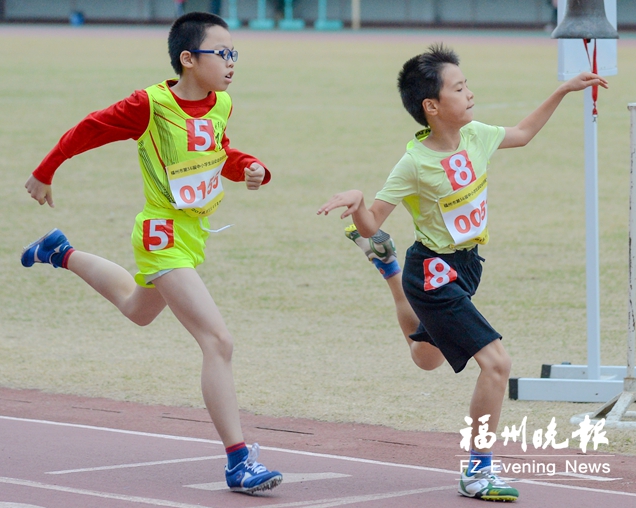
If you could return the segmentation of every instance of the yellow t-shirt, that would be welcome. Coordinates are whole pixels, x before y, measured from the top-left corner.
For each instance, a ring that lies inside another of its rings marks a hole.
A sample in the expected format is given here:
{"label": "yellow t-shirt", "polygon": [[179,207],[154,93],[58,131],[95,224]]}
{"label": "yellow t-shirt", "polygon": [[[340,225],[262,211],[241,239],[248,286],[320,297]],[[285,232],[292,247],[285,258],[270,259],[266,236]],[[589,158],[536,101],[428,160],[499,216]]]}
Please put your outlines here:
{"label": "yellow t-shirt", "polygon": [[461,139],[458,149],[452,152],[437,152],[421,144],[430,131],[420,131],[407,145],[407,151],[391,172],[382,190],[376,194],[376,199],[396,205],[402,202],[411,215],[414,223],[416,240],[437,253],[451,253],[459,249],[473,248],[478,243],[485,244],[488,240],[487,217],[487,169],[491,155],[497,150],[505,135],[505,128],[473,121],[460,130]]}

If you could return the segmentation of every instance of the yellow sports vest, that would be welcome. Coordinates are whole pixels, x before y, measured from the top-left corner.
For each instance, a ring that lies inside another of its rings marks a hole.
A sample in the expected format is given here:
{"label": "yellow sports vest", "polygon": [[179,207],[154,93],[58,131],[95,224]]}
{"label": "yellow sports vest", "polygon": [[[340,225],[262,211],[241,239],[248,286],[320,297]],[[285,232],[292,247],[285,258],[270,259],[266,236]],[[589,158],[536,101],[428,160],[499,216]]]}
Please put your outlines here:
{"label": "yellow sports vest", "polygon": [[144,183],[144,194],[148,203],[156,206],[181,210],[191,217],[203,217],[213,214],[223,197],[220,173],[227,156],[222,147],[223,136],[231,110],[231,97],[225,92],[216,92],[217,99],[214,107],[202,118],[192,118],[181,109],[169,89],[167,81],[147,88],[150,106],[150,118],[148,127],[138,140],[138,155]]}

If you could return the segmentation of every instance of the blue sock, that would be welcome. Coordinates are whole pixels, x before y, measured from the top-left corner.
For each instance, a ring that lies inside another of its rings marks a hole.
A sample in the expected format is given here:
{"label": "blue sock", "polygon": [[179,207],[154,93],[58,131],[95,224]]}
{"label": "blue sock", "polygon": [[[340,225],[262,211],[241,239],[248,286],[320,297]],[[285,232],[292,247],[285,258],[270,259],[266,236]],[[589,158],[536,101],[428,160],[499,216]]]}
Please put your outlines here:
{"label": "blue sock", "polygon": [[380,259],[374,258],[372,262],[380,272],[385,279],[387,279],[399,273],[400,273],[401,269],[397,260],[394,259],[391,263],[383,263]]}
{"label": "blue sock", "polygon": [[479,452],[471,449],[469,463],[466,474],[468,476],[472,476],[479,470],[485,467],[490,467],[492,464],[492,452]]}
{"label": "blue sock", "polygon": [[226,449],[228,460],[228,469],[233,469],[237,465],[242,462],[247,458],[249,452],[248,451],[246,444],[243,442],[232,446]]}
{"label": "blue sock", "polygon": [[56,268],[67,268],[68,258],[74,250],[70,245],[71,244],[67,244],[61,247],[59,252],[54,253],[51,257],[51,264]]}

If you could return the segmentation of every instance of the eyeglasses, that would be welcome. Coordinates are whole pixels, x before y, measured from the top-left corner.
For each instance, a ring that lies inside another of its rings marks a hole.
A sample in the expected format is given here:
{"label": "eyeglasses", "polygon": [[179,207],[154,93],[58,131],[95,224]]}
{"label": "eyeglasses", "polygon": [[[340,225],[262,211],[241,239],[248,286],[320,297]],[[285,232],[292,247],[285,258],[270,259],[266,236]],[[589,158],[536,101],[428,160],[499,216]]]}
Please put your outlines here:
{"label": "eyeglasses", "polygon": [[194,50],[190,50],[190,54],[191,53],[216,54],[221,56],[224,60],[229,61],[230,59],[235,63],[238,59],[238,50],[232,50],[225,48],[220,50],[204,50],[198,49]]}

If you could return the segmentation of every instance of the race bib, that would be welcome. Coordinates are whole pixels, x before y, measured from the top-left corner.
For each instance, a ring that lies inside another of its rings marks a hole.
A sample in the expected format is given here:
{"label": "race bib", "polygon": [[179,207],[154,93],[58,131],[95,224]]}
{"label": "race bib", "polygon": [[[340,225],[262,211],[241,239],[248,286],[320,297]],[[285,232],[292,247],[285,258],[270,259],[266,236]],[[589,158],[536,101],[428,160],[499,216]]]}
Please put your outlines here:
{"label": "race bib", "polygon": [[224,196],[221,178],[221,172],[227,156],[224,150],[205,156],[171,165],[166,168],[170,188],[175,202],[173,206],[177,209],[183,210],[189,215],[198,217],[207,216],[213,213]]}
{"label": "race bib", "polygon": [[439,205],[445,225],[457,246],[470,240],[483,244],[487,243],[488,237],[486,229],[487,223],[487,178],[485,173],[478,179],[450,195],[439,200]]}
{"label": "race bib", "polygon": [[457,279],[457,272],[441,258],[437,257],[424,260],[424,287],[425,291],[435,290]]}

